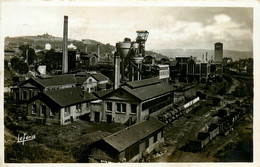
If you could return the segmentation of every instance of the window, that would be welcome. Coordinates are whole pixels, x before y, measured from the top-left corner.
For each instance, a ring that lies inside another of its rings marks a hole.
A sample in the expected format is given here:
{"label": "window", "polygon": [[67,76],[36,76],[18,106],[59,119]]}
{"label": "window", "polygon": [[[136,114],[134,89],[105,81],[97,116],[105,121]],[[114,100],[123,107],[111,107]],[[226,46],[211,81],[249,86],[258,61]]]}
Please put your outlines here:
{"label": "window", "polygon": [[158,142],[157,141],[157,132],[154,136],[154,143]]}
{"label": "window", "polygon": [[53,117],[54,117],[54,113],[50,110],[50,116]]}
{"label": "window", "polygon": [[92,79],[90,77],[89,81],[90,85],[92,83]]}
{"label": "window", "polygon": [[122,112],[124,112],[125,114],[126,110],[126,104],[122,104]]}
{"label": "window", "polygon": [[32,114],[36,115],[37,113],[36,107],[37,107],[35,103],[33,103],[32,106]]}
{"label": "window", "polygon": [[77,112],[81,112],[82,111],[81,104],[77,104],[76,106],[76,110]]}
{"label": "window", "polygon": [[131,104],[131,113],[137,113],[137,105],[133,104]]}
{"label": "window", "polygon": [[46,117],[46,106],[45,105],[41,105],[40,112],[41,110],[40,114],[41,112],[41,115]]}
{"label": "window", "polygon": [[112,111],[112,103],[111,102],[107,102],[107,109],[108,111]]}
{"label": "window", "polygon": [[27,100],[27,91],[23,91],[22,95],[22,99],[25,100]]}
{"label": "window", "polygon": [[121,112],[121,103],[117,103],[117,110],[115,111],[120,112]]}
{"label": "window", "polygon": [[87,102],[86,104],[86,108],[90,108],[90,102]]}
{"label": "window", "polygon": [[65,108],[64,115],[66,116],[70,115],[70,106],[66,107]]}

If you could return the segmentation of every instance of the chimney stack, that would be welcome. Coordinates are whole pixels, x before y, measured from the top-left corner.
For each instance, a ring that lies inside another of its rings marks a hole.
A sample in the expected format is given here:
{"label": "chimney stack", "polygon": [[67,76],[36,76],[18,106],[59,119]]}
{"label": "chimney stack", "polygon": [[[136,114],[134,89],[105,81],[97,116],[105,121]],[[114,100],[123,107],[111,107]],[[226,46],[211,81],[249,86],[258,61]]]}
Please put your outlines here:
{"label": "chimney stack", "polygon": [[204,62],[204,53],[202,56],[202,62]]}
{"label": "chimney stack", "polygon": [[64,24],[63,39],[63,54],[62,69],[62,73],[64,74],[68,73],[68,47],[67,49],[68,45],[68,16],[64,16]]}
{"label": "chimney stack", "polygon": [[208,52],[206,52],[206,60],[207,62],[207,58]]}
{"label": "chimney stack", "polygon": [[84,44],[84,53],[87,53],[88,49],[87,48],[87,44]]}
{"label": "chimney stack", "polygon": [[115,51],[114,56],[114,90],[118,88],[119,88],[120,84],[121,77],[120,72],[120,56],[117,51],[116,53]]}
{"label": "chimney stack", "polygon": [[100,48],[98,43],[97,45],[97,51],[98,61],[100,61]]}

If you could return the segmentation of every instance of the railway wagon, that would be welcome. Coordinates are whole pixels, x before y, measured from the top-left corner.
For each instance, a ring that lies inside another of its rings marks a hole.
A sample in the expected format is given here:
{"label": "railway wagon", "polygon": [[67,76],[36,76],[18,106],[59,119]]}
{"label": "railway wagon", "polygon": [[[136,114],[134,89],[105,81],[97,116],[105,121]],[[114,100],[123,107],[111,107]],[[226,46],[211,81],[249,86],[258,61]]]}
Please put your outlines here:
{"label": "railway wagon", "polygon": [[215,138],[219,133],[219,126],[218,126],[215,124],[211,124],[209,127],[208,131],[209,133],[209,139],[211,140]]}
{"label": "railway wagon", "polygon": [[198,141],[200,141],[200,147],[201,149],[205,147],[209,142],[210,140],[210,136],[208,132],[199,132],[197,138]]}
{"label": "railway wagon", "polygon": [[239,118],[239,113],[237,112],[230,112],[230,115],[232,119],[233,123],[237,121]]}
{"label": "railway wagon", "polygon": [[224,128],[226,123],[224,119],[219,119],[221,120],[217,120],[219,121],[215,124],[218,126],[219,126],[219,134],[222,134],[220,135],[224,134]]}

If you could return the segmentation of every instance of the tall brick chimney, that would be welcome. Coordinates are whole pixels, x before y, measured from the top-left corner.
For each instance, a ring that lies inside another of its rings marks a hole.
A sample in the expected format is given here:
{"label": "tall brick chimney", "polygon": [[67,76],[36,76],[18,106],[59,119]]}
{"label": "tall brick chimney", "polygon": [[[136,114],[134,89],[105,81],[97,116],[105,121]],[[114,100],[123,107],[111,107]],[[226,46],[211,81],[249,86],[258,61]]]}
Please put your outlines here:
{"label": "tall brick chimney", "polygon": [[98,61],[100,61],[100,47],[98,43],[97,45],[97,51]]}
{"label": "tall brick chimney", "polygon": [[64,24],[63,39],[63,52],[62,67],[62,73],[64,74],[68,73],[68,47],[67,49],[68,45],[68,16],[64,16]]}

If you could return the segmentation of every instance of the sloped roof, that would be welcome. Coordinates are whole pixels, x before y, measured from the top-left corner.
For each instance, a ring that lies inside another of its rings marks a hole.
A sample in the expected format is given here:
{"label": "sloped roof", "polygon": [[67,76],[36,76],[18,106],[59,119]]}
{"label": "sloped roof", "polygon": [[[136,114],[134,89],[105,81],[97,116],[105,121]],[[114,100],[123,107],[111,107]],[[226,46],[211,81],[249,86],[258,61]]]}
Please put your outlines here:
{"label": "sloped roof", "polygon": [[94,92],[95,95],[100,98],[104,96],[113,91],[113,89],[109,89],[105,90]]}
{"label": "sloped roof", "polygon": [[79,75],[81,76],[75,75],[75,78],[78,84],[83,84],[90,76],[88,73],[87,75],[83,76],[85,75]]}
{"label": "sloped roof", "polygon": [[139,87],[131,89],[130,87],[126,86],[122,86],[121,88],[133,95],[142,101],[148,100],[149,99],[155,97],[171,92],[175,90],[175,88],[174,88],[170,85],[165,82],[160,82],[162,83],[159,83],[151,85]]}
{"label": "sloped roof", "polygon": [[124,84],[132,88],[136,88],[145,86],[154,84],[159,83],[160,83],[160,80],[157,78],[149,78],[151,79],[146,79],[138,81],[126,82],[128,83]]}
{"label": "sloped roof", "polygon": [[38,77],[30,78],[39,84],[44,87],[56,86],[61,85],[72,84],[76,84],[76,80],[74,76],[75,75],[55,75],[57,76],[53,76],[45,78],[40,78]]}
{"label": "sloped roof", "polygon": [[135,124],[125,129],[113,134],[109,136],[104,138],[103,140],[114,148],[118,151],[121,152],[123,151],[137,142],[147,137],[151,134],[164,127],[165,125],[164,123],[156,119],[151,117],[149,120],[146,120],[141,122],[137,124]]}
{"label": "sloped roof", "polygon": [[95,73],[90,75],[94,78],[99,82],[102,81],[106,81],[110,79],[104,75],[100,73]]}
{"label": "sloped roof", "polygon": [[43,94],[50,98],[52,100],[60,106],[63,107],[75,104],[84,102],[86,101],[97,100],[97,98],[93,95],[89,93],[85,92],[85,99],[83,96],[83,90],[79,87],[75,87],[73,88],[61,89],[55,90],[51,90],[43,92]]}

